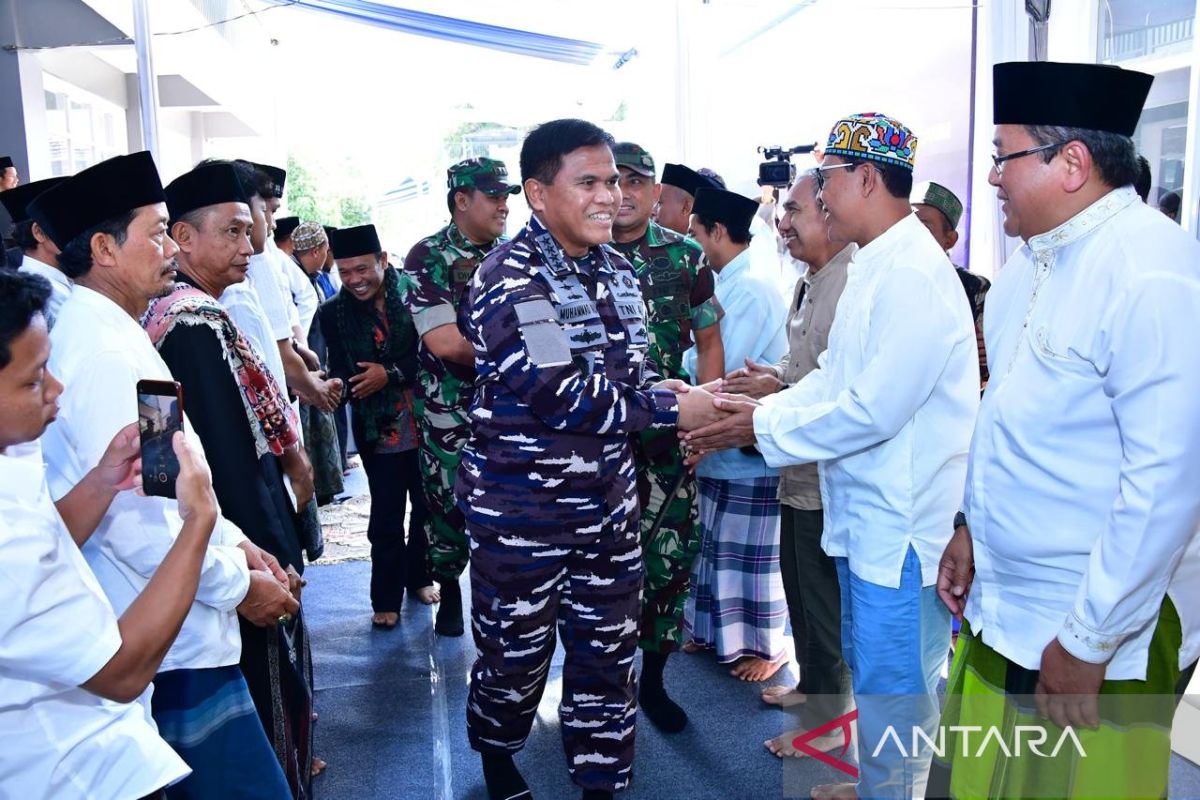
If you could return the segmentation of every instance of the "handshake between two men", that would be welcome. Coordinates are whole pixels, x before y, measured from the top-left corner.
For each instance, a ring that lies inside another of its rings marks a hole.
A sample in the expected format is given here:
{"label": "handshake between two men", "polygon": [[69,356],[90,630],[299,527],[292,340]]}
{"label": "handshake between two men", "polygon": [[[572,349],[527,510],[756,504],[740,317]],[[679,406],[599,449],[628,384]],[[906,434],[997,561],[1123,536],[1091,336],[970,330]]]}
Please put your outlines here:
{"label": "handshake between two men", "polygon": [[745,367],[731,371],[723,378],[698,386],[691,386],[679,380],[663,380],[655,386],[675,391],[679,407],[678,434],[690,453],[688,464],[694,464],[708,452],[755,445],[753,414],[763,396],[782,390],[786,386],[778,377],[773,367],[758,364],[747,358]]}

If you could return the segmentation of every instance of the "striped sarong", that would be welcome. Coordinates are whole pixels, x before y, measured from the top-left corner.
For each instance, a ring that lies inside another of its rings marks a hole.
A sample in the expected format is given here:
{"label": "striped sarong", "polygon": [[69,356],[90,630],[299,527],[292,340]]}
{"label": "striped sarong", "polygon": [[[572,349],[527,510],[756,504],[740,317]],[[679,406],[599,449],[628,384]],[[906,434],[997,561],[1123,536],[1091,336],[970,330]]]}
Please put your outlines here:
{"label": "striped sarong", "polygon": [[774,661],[784,655],[784,628],[787,611],[779,565],[780,523],[777,477],[736,480],[698,478],[701,548],[693,566],[690,591],[685,608],[685,625],[693,642],[704,647],[714,647],[721,663],[748,656]]}
{"label": "striped sarong", "polygon": [[292,797],[287,782],[258,716],[246,683],[239,668],[235,665],[220,668],[171,670],[155,676],[151,702],[152,714],[161,735],[193,771],[182,781],[166,789],[166,797],[172,800],[231,800],[235,798],[285,800]]}
{"label": "striped sarong", "polygon": [[[1170,729],[1176,705],[1195,665],[1181,671],[1178,658],[1183,635],[1177,611],[1168,598],[1163,605],[1150,645],[1146,680],[1105,680],[1098,698],[1101,726],[1097,729],[1064,729],[1038,715],[1034,695],[1039,673],[1016,665],[984,643],[964,620],[947,689],[941,724],[946,736],[943,755],[935,755],[926,796],[932,798],[1166,798],[1171,750]],[[966,732],[951,727],[977,726]]]}

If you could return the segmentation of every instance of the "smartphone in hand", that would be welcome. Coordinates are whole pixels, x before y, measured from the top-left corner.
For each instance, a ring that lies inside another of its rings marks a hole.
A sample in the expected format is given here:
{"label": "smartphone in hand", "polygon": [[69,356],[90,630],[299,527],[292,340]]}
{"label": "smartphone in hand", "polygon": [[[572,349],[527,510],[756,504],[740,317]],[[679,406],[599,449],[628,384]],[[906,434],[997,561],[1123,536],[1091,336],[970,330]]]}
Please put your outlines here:
{"label": "smartphone in hand", "polygon": [[168,381],[142,380],[137,383],[138,416],[144,492],[148,495],[171,498],[176,498],[176,482],[179,472],[179,464],[173,448],[172,440],[175,432],[183,430],[183,414],[182,389],[178,382]]}

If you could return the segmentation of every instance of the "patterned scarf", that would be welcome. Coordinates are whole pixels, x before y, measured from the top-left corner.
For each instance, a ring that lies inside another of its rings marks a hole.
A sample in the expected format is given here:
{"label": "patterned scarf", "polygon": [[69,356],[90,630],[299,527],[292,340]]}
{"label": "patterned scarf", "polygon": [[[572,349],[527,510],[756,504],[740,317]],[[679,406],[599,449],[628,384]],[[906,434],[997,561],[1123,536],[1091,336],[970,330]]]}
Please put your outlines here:
{"label": "patterned scarf", "polygon": [[141,321],[156,349],[177,325],[205,325],[213,331],[221,345],[223,356],[238,386],[259,458],[269,453],[279,456],[288,448],[298,443],[299,419],[259,354],[236,326],[223,307],[211,296],[188,284],[180,281],[168,296],[152,301]]}
{"label": "patterned scarf", "polygon": [[[334,300],[338,332],[352,365],[364,360],[385,365],[396,363],[405,379],[415,375],[417,342],[416,332],[408,311],[402,300],[400,272],[395,268],[389,267],[384,270],[382,290],[384,294],[384,312],[387,323],[387,335],[381,345],[376,345],[375,332],[374,298],[366,302],[355,299],[344,288]],[[356,416],[360,419],[366,444],[373,444],[379,439],[387,421],[394,417],[405,404],[404,388],[390,380],[381,390],[366,398],[353,401]]]}

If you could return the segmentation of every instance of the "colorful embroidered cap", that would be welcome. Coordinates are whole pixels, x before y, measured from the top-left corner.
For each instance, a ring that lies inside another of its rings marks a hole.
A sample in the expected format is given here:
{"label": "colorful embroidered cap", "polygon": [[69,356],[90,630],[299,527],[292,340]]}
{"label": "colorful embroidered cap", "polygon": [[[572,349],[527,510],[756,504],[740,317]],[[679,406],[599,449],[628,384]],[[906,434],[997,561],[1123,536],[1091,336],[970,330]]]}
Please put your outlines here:
{"label": "colorful embroidered cap", "polygon": [[909,129],[897,121],[881,114],[870,112],[854,115],[841,119],[833,126],[823,155],[834,155],[845,158],[860,159],[898,166],[911,170],[914,166],[916,149],[918,140]]}
{"label": "colorful embroidered cap", "polygon": [[650,153],[636,143],[630,142],[622,142],[617,144],[612,148],[615,162],[618,167],[624,166],[645,177],[655,177],[655,163]]}
{"label": "colorful embroidered cap", "polygon": [[943,185],[931,181],[927,181],[915,186],[910,196],[910,203],[928,205],[940,211],[946,218],[952,229],[956,229],[963,213],[963,205],[954,193]]}
{"label": "colorful embroidered cap", "polygon": [[504,162],[490,158],[478,157],[459,161],[447,170],[447,186],[451,189],[460,188],[477,189],[490,195],[513,194],[521,192],[520,185],[507,183],[508,172]]}
{"label": "colorful embroidered cap", "polygon": [[328,237],[322,225],[312,222],[305,222],[296,227],[291,236],[294,250],[298,252],[306,252],[327,243]]}

